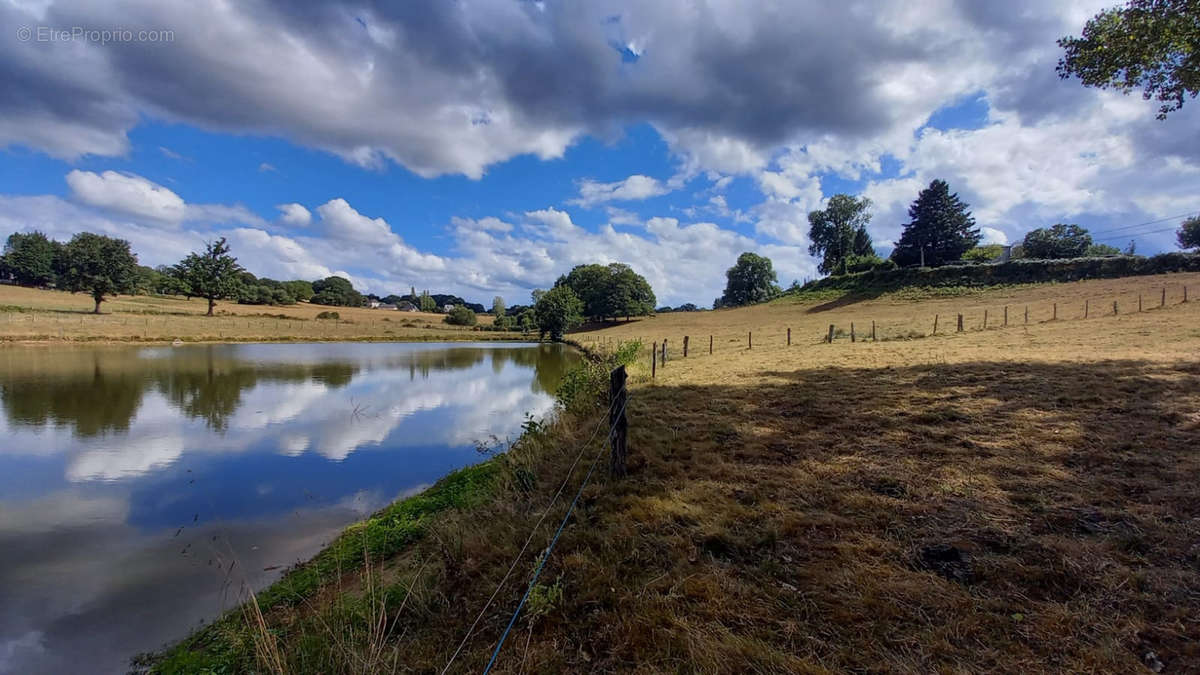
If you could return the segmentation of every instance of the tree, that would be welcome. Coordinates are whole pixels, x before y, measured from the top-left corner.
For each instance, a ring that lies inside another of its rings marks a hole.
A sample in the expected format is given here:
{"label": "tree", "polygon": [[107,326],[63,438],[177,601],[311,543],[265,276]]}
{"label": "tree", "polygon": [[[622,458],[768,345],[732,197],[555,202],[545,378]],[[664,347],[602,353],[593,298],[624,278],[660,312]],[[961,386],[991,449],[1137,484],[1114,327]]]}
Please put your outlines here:
{"label": "tree", "polygon": [[744,252],[739,256],[735,265],[726,271],[727,282],[723,295],[714,303],[714,307],[731,307],[747,305],[767,301],[779,293],[779,289],[776,284],[777,276],[770,259],[750,252]]}
{"label": "tree", "polygon": [[420,311],[430,313],[435,312],[437,308],[437,303],[429,293],[427,290],[422,292],[419,298],[419,307]]}
{"label": "tree", "polygon": [[1185,249],[1196,248],[1200,248],[1200,216],[1194,216],[1184,220],[1177,232],[1177,239],[1179,247]]}
{"label": "tree", "polygon": [[314,294],[310,300],[310,303],[331,306],[361,307],[364,303],[364,299],[361,293],[355,290],[348,279],[338,276],[330,276],[312,283]]}
{"label": "tree", "polygon": [[193,295],[204,298],[208,301],[207,316],[213,316],[216,299],[237,298],[241,283],[241,276],[245,271],[229,253],[231,248],[223,237],[213,242],[206,242],[204,253],[191,253],[178,265],[182,277],[190,288]]}
{"label": "tree", "polygon": [[504,317],[506,308],[502,296],[495,296],[493,300],[492,313],[496,318]]}
{"label": "tree", "polygon": [[962,255],[962,259],[981,263],[988,262],[1000,256],[1004,250],[1004,246],[997,244],[987,244],[977,246],[967,251]]}
{"label": "tree", "polygon": [[311,282],[302,280],[294,280],[282,282],[283,289],[293,298],[297,301],[304,302],[309,302],[315,293]]}
{"label": "tree", "polygon": [[89,292],[95,302],[94,313],[99,314],[101,304],[106,296],[133,292],[137,281],[137,258],[131,251],[128,241],[90,233],[78,233],[68,242],[63,251],[62,273],[59,285],[72,292]]}
{"label": "tree", "polygon": [[1156,98],[1161,104],[1156,118],[1162,120],[1171,112],[1181,109],[1187,96],[1195,98],[1200,90],[1200,10],[1195,0],[1131,0],[1124,6],[1102,11],[1086,22],[1081,37],[1067,36],[1057,42],[1066,51],[1056,66],[1060,78],[1078,77],[1085,86],[1106,89],[1110,88],[1127,93],[1140,87],[1144,99]]}
{"label": "tree", "polygon": [[1116,255],[1120,255],[1122,252],[1119,248],[1105,244],[1100,244],[1094,243],[1087,248],[1085,255],[1090,257]]}
{"label": "tree", "polygon": [[809,237],[812,243],[809,248],[810,255],[822,257],[818,270],[822,273],[846,272],[846,259],[852,255],[874,255],[873,247],[866,226],[872,216],[869,210],[871,202],[866,198],[857,199],[847,194],[837,194],[830,198],[824,210],[814,210],[807,215],[810,225]]}
{"label": "tree", "polygon": [[1038,228],[1026,234],[1022,246],[1026,257],[1036,259],[1057,259],[1082,257],[1093,242],[1087,230],[1074,224],[1056,224],[1049,228]]}
{"label": "tree", "polygon": [[572,289],[565,285],[556,285],[553,289],[537,295],[534,307],[534,321],[541,337],[549,334],[552,340],[561,340],[565,332],[578,325],[582,322],[583,303]]}
{"label": "tree", "polygon": [[40,231],[34,231],[30,233],[15,233],[9,236],[4,247],[4,265],[7,271],[18,284],[29,286],[47,286],[56,282],[56,271],[62,252],[62,245],[50,239]]}
{"label": "tree", "polygon": [[442,320],[446,323],[451,325],[470,326],[476,325],[477,321],[476,313],[471,309],[462,305],[455,305]]}
{"label": "tree", "polygon": [[653,311],[655,302],[654,293],[645,278],[635,272],[627,264],[613,263],[608,265],[593,264],[577,266],[556,281],[555,287],[562,286],[570,287],[583,304],[583,314],[597,321],[623,316],[627,317],[648,315]]}
{"label": "tree", "polygon": [[928,266],[936,266],[959,260],[964,253],[977,245],[981,238],[979,230],[974,228],[975,222],[968,210],[968,205],[961,201],[956,193],[951,194],[945,181],[936,178],[926,189],[922,190],[908,211],[910,222],[906,224],[891,257],[899,265],[904,266],[924,263]]}

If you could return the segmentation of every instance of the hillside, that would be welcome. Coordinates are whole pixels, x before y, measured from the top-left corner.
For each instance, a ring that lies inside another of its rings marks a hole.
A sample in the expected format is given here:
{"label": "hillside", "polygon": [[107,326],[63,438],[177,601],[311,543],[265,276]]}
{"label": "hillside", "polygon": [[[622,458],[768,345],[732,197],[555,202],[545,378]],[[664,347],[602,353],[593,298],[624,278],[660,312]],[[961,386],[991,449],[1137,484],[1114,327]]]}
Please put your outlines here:
{"label": "hillside", "polygon": [[[1006,671],[1046,670],[1132,672],[1145,666],[1185,671],[1200,664],[1200,577],[1195,548],[1200,520],[1200,417],[1200,302],[1181,303],[1183,284],[1200,285],[1200,274],[1008,289],[918,301],[890,296],[858,304],[785,301],[738,310],[667,315],[574,336],[595,347],[636,336],[670,340],[668,362],[651,382],[647,349],[634,364],[630,405],[630,476],[616,481],[600,473],[585,490],[497,664],[497,672],[548,672],[640,669],[647,672]],[[570,461],[601,449],[588,435],[601,419],[571,413],[535,434],[501,466],[487,497],[427,518],[413,543],[357,572],[324,577],[323,589],[280,605],[288,589],[272,589],[264,615],[271,639],[238,616],[174,650],[163,670],[255,662],[300,672],[439,670],[463,642],[454,670],[478,670],[486,663],[565,507],[551,496],[562,483],[570,496],[585,470]],[[874,317],[880,341],[820,343],[830,324],[867,326]],[[892,339],[961,312],[968,330],[925,338]],[[998,319],[1004,303],[1010,306],[1010,327],[978,330],[983,311]],[[682,335],[692,335],[691,354],[681,358]],[[1099,316],[1079,319],[1085,299]],[[1156,308],[1165,283],[1169,306]],[[787,325],[793,327],[793,346],[784,345]],[[1060,320],[1048,321],[1057,300]]]}

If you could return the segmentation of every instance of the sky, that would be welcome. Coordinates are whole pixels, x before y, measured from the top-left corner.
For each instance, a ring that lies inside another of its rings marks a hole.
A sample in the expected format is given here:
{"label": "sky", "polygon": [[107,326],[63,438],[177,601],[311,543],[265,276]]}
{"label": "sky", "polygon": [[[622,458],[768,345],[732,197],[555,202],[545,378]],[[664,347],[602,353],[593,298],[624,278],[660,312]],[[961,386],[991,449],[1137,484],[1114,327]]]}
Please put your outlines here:
{"label": "sky", "polygon": [[84,230],[127,238],[144,265],[170,264],[218,237],[227,237],[239,262],[256,275],[284,279],[345,275],[362,291],[383,295],[426,289],[489,304],[495,294],[519,304],[577,264],[624,262],[648,279],[662,304],[710,304],[724,286],[724,272],[744,250],[770,256],[783,285],[818,277],[809,249],[807,214],[839,192],[872,199],[871,235],[881,256],[889,252],[920,189],[940,177],[969,204],[986,242],[1015,243],[1029,230],[1062,222],[1089,227],[1098,241],[1147,253],[1172,250],[1179,220],[1200,211],[1200,101],[1157,121],[1157,105],[1139,95],[1090,89],[1056,76],[1057,38],[1078,34],[1086,20],[1113,0],[1046,3],[1040,0],[887,2],[664,0],[652,3],[503,0],[328,1],[0,0],[0,235],[37,229],[62,240]]}

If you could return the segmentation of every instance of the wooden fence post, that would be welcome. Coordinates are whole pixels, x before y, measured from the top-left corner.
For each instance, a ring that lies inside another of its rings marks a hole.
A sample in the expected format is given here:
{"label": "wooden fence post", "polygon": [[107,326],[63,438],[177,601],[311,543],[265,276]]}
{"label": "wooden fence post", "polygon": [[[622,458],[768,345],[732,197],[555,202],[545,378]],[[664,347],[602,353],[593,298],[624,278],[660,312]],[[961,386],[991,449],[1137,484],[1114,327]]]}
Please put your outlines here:
{"label": "wooden fence post", "polygon": [[1118,301],[1114,299],[1113,304],[1113,314],[1116,315],[1118,314]]}
{"label": "wooden fence post", "polygon": [[791,327],[787,328],[787,346],[790,346],[791,342]]}
{"label": "wooden fence post", "polygon": [[1003,326],[1007,327],[1008,323],[1008,306],[1006,305],[1004,306],[1003,321]]}
{"label": "wooden fence post", "polygon": [[872,321],[871,338],[872,342],[876,342],[876,329],[875,322],[873,319]]}
{"label": "wooden fence post", "polygon": [[1188,302],[1188,296],[1187,287],[1186,284],[1183,288],[1183,301],[1184,303]]}
{"label": "wooden fence post", "polygon": [[987,329],[988,321],[988,311],[989,310],[985,309],[983,321],[983,329],[985,330]]}
{"label": "wooden fence post", "polygon": [[963,316],[961,313],[957,315],[957,332],[963,332]]}
{"label": "wooden fence post", "polygon": [[661,355],[660,359],[661,363],[664,367],[667,359],[667,339],[664,339],[661,346]]}
{"label": "wooden fence post", "polygon": [[1166,307],[1165,306],[1166,294],[1166,290],[1165,286],[1162,290],[1160,304],[1160,308]]}
{"label": "wooden fence post", "polygon": [[657,362],[658,346],[657,342],[652,344],[652,379],[656,378]]}
{"label": "wooden fence post", "polygon": [[1027,304],[1024,310],[1024,324],[1028,324],[1029,313],[1029,309]]}
{"label": "wooden fence post", "polygon": [[828,335],[827,342],[832,345],[834,338],[835,326],[832,324],[830,324],[828,330]]}
{"label": "wooden fence post", "polygon": [[688,354],[689,340],[689,336],[685,335],[683,339],[683,357],[686,358]]}
{"label": "wooden fence post", "polygon": [[852,322],[851,321],[850,331],[850,335],[851,341],[852,343],[856,342],[855,329],[854,323]]}
{"label": "wooden fence post", "polygon": [[712,355],[713,351],[713,337],[714,336],[710,335],[709,354]]}
{"label": "wooden fence post", "polygon": [[1053,309],[1052,320],[1057,320],[1057,303],[1053,303]]}
{"label": "wooden fence post", "polygon": [[752,349],[752,332],[748,332],[748,349]]}
{"label": "wooden fence post", "polygon": [[628,422],[626,415],[626,406],[627,398],[626,383],[627,375],[625,366],[621,366],[611,372],[610,381],[610,446],[611,450],[610,459],[610,469],[612,475],[618,477],[626,475],[627,443]]}
{"label": "wooden fence post", "polygon": [[1085,300],[1085,314],[1084,319],[1088,318],[1090,309],[1090,300]]}
{"label": "wooden fence post", "polygon": [[1138,312],[1142,312],[1143,310],[1142,296],[1139,292],[1138,299]]}
{"label": "wooden fence post", "polygon": [[938,321],[939,315],[935,314],[935,319],[933,329],[933,335],[937,335]]}

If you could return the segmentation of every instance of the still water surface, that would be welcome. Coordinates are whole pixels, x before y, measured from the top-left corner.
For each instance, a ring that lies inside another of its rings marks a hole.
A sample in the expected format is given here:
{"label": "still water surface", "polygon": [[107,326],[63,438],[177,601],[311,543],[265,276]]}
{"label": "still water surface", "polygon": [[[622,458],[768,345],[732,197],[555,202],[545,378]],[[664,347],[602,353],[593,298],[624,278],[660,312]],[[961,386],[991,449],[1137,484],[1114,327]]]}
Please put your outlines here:
{"label": "still water surface", "polygon": [[576,354],[557,345],[359,344],[213,345],[174,347],[10,347],[0,351],[0,673],[123,672],[132,653],[157,648],[234,604],[243,582],[258,588],[276,579],[284,567],[310,556],[346,526],[395,499],[422,489],[453,469],[480,461],[476,441],[515,436],[526,414],[543,415],[553,407],[552,393]]}

